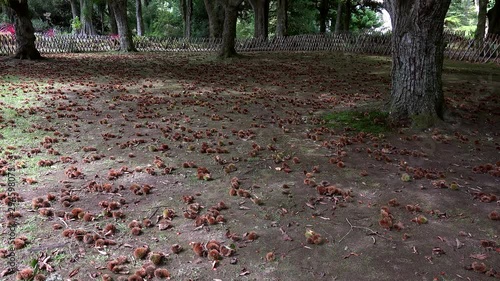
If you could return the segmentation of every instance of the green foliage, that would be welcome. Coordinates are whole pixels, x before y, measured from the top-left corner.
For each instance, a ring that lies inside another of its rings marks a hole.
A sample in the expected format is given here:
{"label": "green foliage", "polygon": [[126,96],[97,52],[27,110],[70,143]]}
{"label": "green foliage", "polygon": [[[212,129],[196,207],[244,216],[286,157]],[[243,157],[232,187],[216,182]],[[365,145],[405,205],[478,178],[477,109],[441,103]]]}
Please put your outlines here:
{"label": "green foliage", "polygon": [[76,17],[71,21],[71,25],[72,33],[77,33],[81,30],[82,26],[82,24],[79,18],[80,17]]}
{"label": "green foliage", "polygon": [[48,22],[40,19],[32,19],[33,29],[34,27],[35,31],[44,31],[50,28],[50,26]]}
{"label": "green foliage", "polygon": [[473,1],[467,0],[453,0],[448,11],[447,15],[445,19],[445,26],[448,30],[455,31],[464,32],[470,34],[474,32],[476,28],[477,22],[477,15],[476,8]]}
{"label": "green foliage", "polygon": [[294,1],[289,1],[289,11],[288,34],[291,35],[306,34],[315,33],[319,30],[316,24],[317,10],[312,2],[308,0],[298,0]]}
{"label": "green foliage", "polygon": [[243,17],[238,19],[237,26],[237,38],[252,38],[254,35],[254,29],[255,31],[254,24],[254,15],[252,14],[247,17]]}
{"label": "green foliage", "polygon": [[366,9],[356,9],[354,13],[352,14],[351,18],[351,22],[350,31],[360,31],[379,28],[383,25],[383,21],[381,17],[381,14],[377,14],[374,10]]}
{"label": "green foliage", "polygon": [[179,5],[179,1],[173,0],[168,0],[164,1],[152,1],[147,9],[150,17],[152,12],[152,11],[156,11],[156,15],[151,22],[149,34],[154,36],[183,37],[183,22]]}

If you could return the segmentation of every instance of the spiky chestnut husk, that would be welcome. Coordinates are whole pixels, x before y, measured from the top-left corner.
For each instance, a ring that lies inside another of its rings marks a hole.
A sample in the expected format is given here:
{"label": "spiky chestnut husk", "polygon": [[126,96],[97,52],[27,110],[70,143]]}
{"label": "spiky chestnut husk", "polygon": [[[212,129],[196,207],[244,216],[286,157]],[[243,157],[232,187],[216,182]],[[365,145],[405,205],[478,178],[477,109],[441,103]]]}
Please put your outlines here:
{"label": "spiky chestnut husk", "polygon": [[168,270],[167,269],[159,268],[154,271],[154,276],[161,279],[166,278],[170,278],[170,274]]}
{"label": "spiky chestnut husk", "polygon": [[144,259],[147,255],[149,251],[149,248],[146,246],[142,246],[144,247],[139,247],[135,249],[133,254],[136,259]]}

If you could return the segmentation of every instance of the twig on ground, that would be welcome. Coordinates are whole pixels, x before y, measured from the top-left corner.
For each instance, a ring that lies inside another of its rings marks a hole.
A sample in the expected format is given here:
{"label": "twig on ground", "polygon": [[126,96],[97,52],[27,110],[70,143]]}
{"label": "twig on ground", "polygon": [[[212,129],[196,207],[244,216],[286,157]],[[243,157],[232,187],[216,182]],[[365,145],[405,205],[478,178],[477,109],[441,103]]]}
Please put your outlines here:
{"label": "twig on ground", "polygon": [[[361,229],[369,231],[368,235],[376,235],[387,240],[391,240],[390,239],[371,229],[367,227],[360,226],[356,226],[351,224],[348,218],[346,218],[346,220],[350,226],[350,228],[348,232],[337,242],[340,243],[356,228],[357,229]],[[374,243],[375,245],[375,242]]]}

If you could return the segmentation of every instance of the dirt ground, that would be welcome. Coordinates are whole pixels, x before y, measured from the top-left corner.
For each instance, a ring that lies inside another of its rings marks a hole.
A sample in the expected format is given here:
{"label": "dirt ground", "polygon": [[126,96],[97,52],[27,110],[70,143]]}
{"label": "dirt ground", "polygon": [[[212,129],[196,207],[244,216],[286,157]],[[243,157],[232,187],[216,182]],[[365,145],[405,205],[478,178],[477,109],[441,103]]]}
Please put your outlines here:
{"label": "dirt ground", "polygon": [[[46,55],[47,60],[32,62],[0,58],[0,195],[3,217],[0,250],[0,280],[28,280],[38,273],[53,280],[163,280],[168,274],[172,280],[493,280],[500,278],[500,126],[500,67],[446,61],[443,78],[448,111],[445,122],[430,129],[386,128],[383,115],[370,116],[382,110],[390,89],[390,59],[383,57],[327,53],[254,53],[225,63],[208,54],[141,53],[128,55],[103,54]],[[8,262],[13,261],[20,272],[10,272]],[[14,202],[15,213],[6,204]],[[369,125],[357,126],[367,118]],[[340,116],[352,116],[341,122]]]}

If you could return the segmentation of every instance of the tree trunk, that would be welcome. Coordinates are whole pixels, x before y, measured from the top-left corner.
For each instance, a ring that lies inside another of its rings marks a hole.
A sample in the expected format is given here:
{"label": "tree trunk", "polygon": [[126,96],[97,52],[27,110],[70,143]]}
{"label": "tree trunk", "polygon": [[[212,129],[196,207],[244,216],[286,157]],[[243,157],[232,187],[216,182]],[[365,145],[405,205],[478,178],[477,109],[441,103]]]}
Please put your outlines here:
{"label": "tree trunk", "polygon": [[205,6],[207,13],[209,21],[209,29],[211,38],[222,38],[223,29],[224,25],[224,9],[221,4],[217,1],[211,0],[204,0]]}
{"label": "tree trunk", "polygon": [[276,36],[278,37],[282,37],[287,36],[288,16],[288,0],[277,0],[277,15],[276,32]]}
{"label": "tree trunk", "polygon": [[482,41],[484,39],[485,35],[486,28],[487,10],[488,0],[479,0],[478,19],[477,27],[475,33],[475,41],[478,43]]}
{"label": "tree trunk", "polygon": [[328,0],[321,0],[320,3],[319,7],[320,23],[320,33],[324,33],[326,32],[328,13],[329,9],[329,5]]}
{"label": "tree trunk", "polygon": [[338,0],[336,17],[335,30],[335,34],[339,34],[343,29],[342,26],[342,18],[343,8],[343,4],[341,0]]}
{"label": "tree trunk", "polygon": [[69,0],[70,5],[72,14],[72,18],[73,20],[77,17],[79,17],[78,2],[77,0]]}
{"label": "tree trunk", "polygon": [[144,25],[142,9],[142,4],[141,0],[136,0],[136,20],[137,24],[136,29],[137,27],[137,35],[142,36],[144,36]]}
{"label": "tree trunk", "polygon": [[391,17],[393,31],[392,40],[392,87],[390,101],[390,114],[396,120],[413,120],[415,126],[431,126],[437,118],[443,119],[444,99],[441,80],[445,45],[443,39],[444,19],[450,4],[451,0],[417,0],[413,1],[399,0],[384,0],[385,6]]}
{"label": "tree trunk", "polygon": [[10,0],[6,3],[12,8],[16,15],[15,22],[15,29],[17,48],[16,52],[14,57],[20,59],[30,59],[32,60],[41,58],[41,56],[35,45],[35,40],[34,29],[31,20],[31,15],[28,6],[28,0]]}
{"label": "tree trunk", "polygon": [[351,13],[352,5],[351,0],[346,0],[344,1],[343,16],[343,25],[342,23],[343,31],[345,32],[349,32],[350,28],[351,18],[352,11]]}
{"label": "tree trunk", "polygon": [[91,0],[80,0],[80,19],[82,27],[80,33],[86,35],[95,35],[96,33],[95,29],[92,22],[93,6],[93,4]]}
{"label": "tree trunk", "polygon": [[118,32],[120,39],[120,51],[125,52],[133,52],[137,51],[135,48],[132,37],[132,33],[129,27],[127,17],[127,0],[110,0],[111,8],[113,9],[116,19]]}
{"label": "tree trunk", "polygon": [[269,17],[269,8],[270,0],[249,0],[254,12],[254,38],[262,38],[267,39],[268,35]]}
{"label": "tree trunk", "polygon": [[235,48],[236,31],[236,27],[238,14],[238,9],[241,4],[244,0],[219,0],[224,8],[225,17],[224,24],[224,28],[223,32],[221,49],[219,55],[220,58],[228,58],[232,57],[237,56]]}
{"label": "tree trunk", "polygon": [[193,5],[192,0],[180,0],[180,3],[181,9],[184,25],[184,37],[186,38],[190,38],[191,36],[191,26],[193,9]]}
{"label": "tree trunk", "polygon": [[116,18],[114,11],[112,8],[112,4],[109,2],[113,0],[108,0],[107,3],[109,15],[110,25],[110,30],[111,34],[115,35],[118,34],[118,30]]}
{"label": "tree trunk", "polygon": [[496,34],[500,35],[500,0],[496,0],[494,7],[489,10],[487,14],[488,18],[488,34]]}

